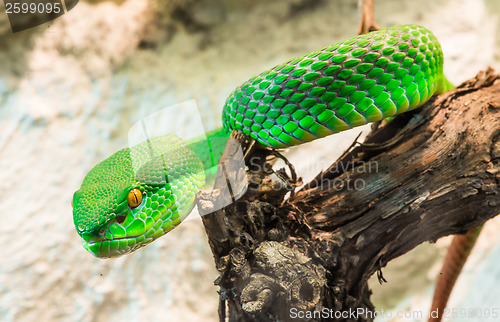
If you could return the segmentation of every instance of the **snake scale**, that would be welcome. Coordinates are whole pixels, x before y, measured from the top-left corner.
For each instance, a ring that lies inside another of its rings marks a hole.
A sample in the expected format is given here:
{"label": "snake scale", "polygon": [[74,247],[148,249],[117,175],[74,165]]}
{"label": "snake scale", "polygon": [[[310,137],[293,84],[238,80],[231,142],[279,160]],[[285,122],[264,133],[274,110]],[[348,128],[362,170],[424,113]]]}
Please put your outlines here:
{"label": "snake scale", "polygon": [[[325,136],[412,110],[424,104],[432,95],[444,92],[453,87],[443,75],[443,56],[440,44],[430,31],[418,25],[402,25],[388,28],[355,37],[290,60],[252,78],[234,90],[227,99],[222,114],[223,128],[207,134],[207,137],[228,137],[232,130],[240,131],[262,144],[274,148],[282,148],[302,144]],[[120,150],[94,167],[85,178],[80,188],[73,196],[73,216],[76,229],[88,251],[99,258],[117,257],[143,247],[176,227],[192,210],[196,194],[204,185],[206,167],[216,164],[224,146],[211,146],[209,150],[186,144],[172,134],[148,140],[132,147]]]}

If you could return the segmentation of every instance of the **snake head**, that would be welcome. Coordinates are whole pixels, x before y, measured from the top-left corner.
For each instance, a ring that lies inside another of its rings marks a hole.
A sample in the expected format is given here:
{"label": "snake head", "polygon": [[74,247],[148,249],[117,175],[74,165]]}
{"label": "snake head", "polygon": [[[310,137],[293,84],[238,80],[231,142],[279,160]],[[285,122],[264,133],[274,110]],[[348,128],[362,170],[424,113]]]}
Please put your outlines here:
{"label": "snake head", "polygon": [[180,142],[177,137],[170,135],[149,140],[130,148],[120,150],[94,167],[85,177],[81,186],[73,195],[73,216],[75,227],[82,240],[84,248],[97,257],[102,258],[117,257],[134,251],[145,246],[174,228],[187,216],[193,207],[196,194],[206,181],[202,163],[196,154]]}

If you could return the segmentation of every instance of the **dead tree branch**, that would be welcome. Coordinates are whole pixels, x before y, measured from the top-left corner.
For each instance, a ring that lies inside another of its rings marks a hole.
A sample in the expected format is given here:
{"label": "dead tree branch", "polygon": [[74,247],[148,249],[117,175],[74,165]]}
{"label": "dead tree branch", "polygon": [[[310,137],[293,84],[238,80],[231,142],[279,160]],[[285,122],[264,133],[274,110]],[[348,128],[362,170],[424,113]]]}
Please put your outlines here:
{"label": "dead tree branch", "polygon": [[[369,311],[373,311],[367,279],[390,261],[426,241],[434,241],[443,236],[464,233],[498,214],[500,210],[500,85],[494,82],[500,77],[489,69],[454,90],[435,98],[416,111],[405,113],[388,122],[376,123],[364,143],[355,146],[327,169],[289,198],[285,199],[293,182],[287,179],[284,171],[274,172],[271,166],[276,156],[271,151],[255,147],[247,152],[247,175],[249,186],[244,196],[230,205],[202,218],[220,275],[216,282],[220,287],[220,321],[290,321],[297,312],[310,312],[303,321],[334,320],[371,321]],[[216,181],[216,191],[200,193],[198,205],[206,212],[215,204],[222,188],[228,181],[222,174]],[[228,145],[222,161],[229,160],[235,148]],[[242,176],[240,171],[226,169],[226,176]],[[236,138],[246,148],[247,140],[240,134]],[[346,315],[346,312],[361,310],[366,314]],[[312,315],[316,310],[330,315]]]}

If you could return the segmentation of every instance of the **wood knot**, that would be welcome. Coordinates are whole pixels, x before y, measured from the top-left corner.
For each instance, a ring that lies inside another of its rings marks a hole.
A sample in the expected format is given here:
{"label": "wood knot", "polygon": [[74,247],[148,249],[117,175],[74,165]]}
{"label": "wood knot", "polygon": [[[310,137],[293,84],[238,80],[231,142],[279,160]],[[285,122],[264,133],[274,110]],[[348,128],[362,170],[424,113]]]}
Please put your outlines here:
{"label": "wood knot", "polygon": [[296,251],[277,242],[271,241],[266,241],[261,243],[254,253],[257,267],[261,273],[252,274],[250,281],[245,287],[241,295],[242,307],[247,312],[255,312],[270,306],[291,304],[295,308],[303,310],[311,310],[320,307],[321,292],[326,282],[325,274],[326,270],[321,266],[312,263],[311,259]]}

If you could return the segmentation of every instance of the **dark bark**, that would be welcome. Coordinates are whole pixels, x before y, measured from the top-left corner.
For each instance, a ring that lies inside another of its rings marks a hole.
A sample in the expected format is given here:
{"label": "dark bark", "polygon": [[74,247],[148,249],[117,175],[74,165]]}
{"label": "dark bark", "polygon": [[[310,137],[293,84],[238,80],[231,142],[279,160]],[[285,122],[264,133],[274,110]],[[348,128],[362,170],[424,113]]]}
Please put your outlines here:
{"label": "dark bark", "polygon": [[376,25],[375,21],[374,6],[374,0],[364,0],[362,1],[361,10],[362,14],[361,15],[361,19],[359,28],[358,33],[360,34],[364,34],[381,29]]}
{"label": "dark bark", "polygon": [[[228,206],[202,217],[217,267],[221,275],[216,282],[220,287],[220,316],[231,321],[291,321],[291,312],[328,310],[331,316],[351,310],[373,310],[367,281],[373,273],[378,272],[390,261],[426,241],[433,241],[450,234],[462,234],[500,213],[500,84],[493,84],[499,76],[489,69],[454,90],[435,98],[417,110],[400,115],[389,122],[376,123],[364,143],[356,144],[329,168],[293,195],[287,195],[293,183],[283,171],[273,172],[270,166],[277,157],[275,152],[251,145],[240,133],[234,136],[236,140],[228,145],[221,163],[225,164],[225,174],[216,179],[216,191],[200,193],[198,205],[203,212],[209,212],[228,193],[221,193],[228,182],[242,182],[243,169],[231,169],[231,161],[240,141],[246,154],[248,189],[242,197]],[[329,320],[371,321],[370,315],[350,315],[345,319],[311,318],[304,321]],[[236,195],[240,188],[232,185],[230,192]]]}

